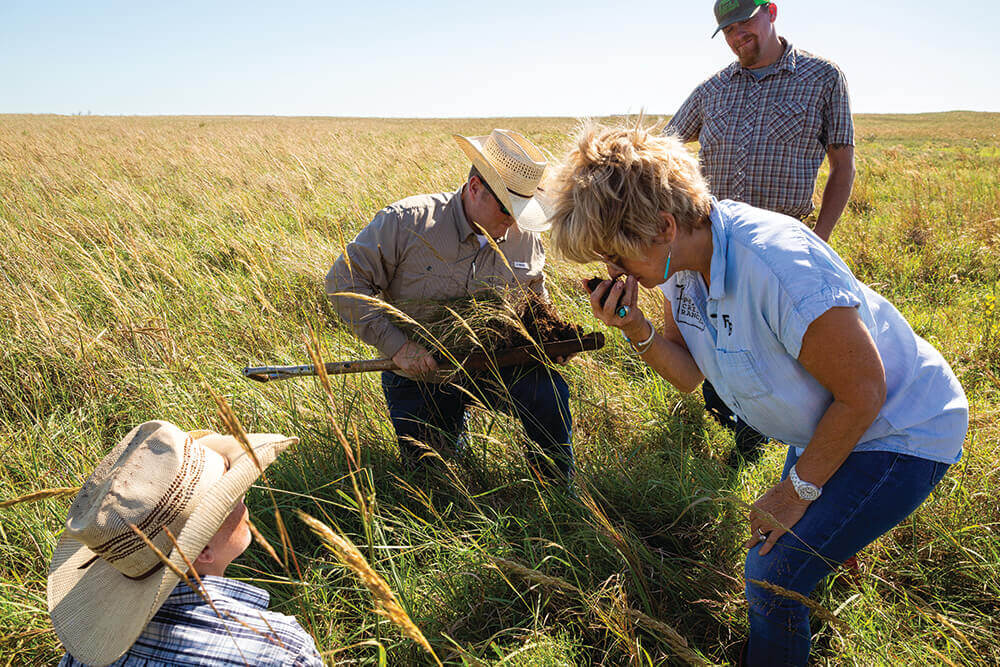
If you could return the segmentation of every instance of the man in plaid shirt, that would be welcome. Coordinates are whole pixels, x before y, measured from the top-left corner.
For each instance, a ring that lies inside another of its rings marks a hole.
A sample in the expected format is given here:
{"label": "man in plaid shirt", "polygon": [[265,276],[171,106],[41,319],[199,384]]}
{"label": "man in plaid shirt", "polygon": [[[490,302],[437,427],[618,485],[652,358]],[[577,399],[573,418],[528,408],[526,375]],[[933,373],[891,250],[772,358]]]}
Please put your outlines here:
{"label": "man in plaid shirt", "polygon": [[[849,198],[855,174],[853,125],[846,79],[836,64],[798,49],[775,32],[777,7],[766,0],[716,0],[714,10],[718,26],[713,36],[721,30],[737,60],[699,85],[670,120],[666,130],[679,136],[683,142],[699,141],[701,166],[714,196],[743,202],[802,220],[813,211],[812,197],[817,173],[825,154],[829,159],[829,175],[813,231],[827,242]],[[744,458],[755,459],[766,438],[730,412],[708,382],[702,384],[707,409],[736,433],[737,449]]]}

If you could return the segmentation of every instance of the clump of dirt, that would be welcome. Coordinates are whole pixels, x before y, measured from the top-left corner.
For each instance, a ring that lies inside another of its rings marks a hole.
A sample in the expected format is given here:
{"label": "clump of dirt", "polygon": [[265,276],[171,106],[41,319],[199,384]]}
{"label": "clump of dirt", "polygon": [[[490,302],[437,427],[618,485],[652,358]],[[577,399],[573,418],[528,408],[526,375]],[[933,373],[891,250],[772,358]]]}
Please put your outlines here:
{"label": "clump of dirt", "polygon": [[476,350],[498,351],[511,348],[581,338],[585,333],[581,327],[565,321],[551,304],[545,302],[535,293],[527,290],[509,289],[479,293],[474,297],[443,302],[437,305],[436,312],[423,324],[423,328],[411,326],[403,327],[407,335],[433,350],[447,350],[448,354],[460,357]]}
{"label": "clump of dirt", "polygon": [[582,327],[563,320],[552,304],[544,302],[535,292],[521,292],[528,297],[521,300],[517,311],[519,320],[527,331],[528,336],[524,336],[520,329],[510,331],[509,336],[499,348],[514,347],[533,344],[569,340],[582,337],[584,333]]}

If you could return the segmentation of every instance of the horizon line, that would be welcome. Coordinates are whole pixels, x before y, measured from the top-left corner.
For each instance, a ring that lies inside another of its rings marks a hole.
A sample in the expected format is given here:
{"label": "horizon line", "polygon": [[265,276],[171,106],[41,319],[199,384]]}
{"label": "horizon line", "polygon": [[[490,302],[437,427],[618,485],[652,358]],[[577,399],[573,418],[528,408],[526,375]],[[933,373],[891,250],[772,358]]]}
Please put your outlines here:
{"label": "horizon line", "polygon": [[[566,115],[559,114],[545,115],[529,115],[523,114],[509,115],[431,116],[339,115],[303,114],[206,113],[187,113],[175,114],[153,113],[94,113],[87,111],[69,113],[47,112],[0,112],[0,117],[21,116],[49,116],[69,118],[86,117],[101,118],[273,118],[387,120],[482,120],[516,118],[523,119],[570,119],[593,118],[630,118],[638,116],[672,116],[674,113],[653,113],[645,111],[640,113],[622,113]],[[864,111],[852,112],[852,116],[896,116],[939,115],[961,113],[988,114],[1000,114],[1000,110],[992,111],[965,109],[952,109],[935,111],[880,111],[876,112]]]}

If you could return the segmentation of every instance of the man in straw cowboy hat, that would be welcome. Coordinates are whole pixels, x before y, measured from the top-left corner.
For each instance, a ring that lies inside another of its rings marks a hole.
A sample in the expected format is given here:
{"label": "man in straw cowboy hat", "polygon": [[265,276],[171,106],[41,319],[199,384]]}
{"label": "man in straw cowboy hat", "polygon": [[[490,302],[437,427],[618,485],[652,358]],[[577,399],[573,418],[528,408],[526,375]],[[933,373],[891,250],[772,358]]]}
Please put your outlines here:
{"label": "man in straw cowboy hat", "polygon": [[[812,199],[818,169],[826,156],[831,167],[813,231],[827,242],[850,197],[854,176],[854,133],[846,78],[835,63],[796,48],[776,32],[777,5],[767,0],[715,0],[714,13],[718,25],[712,37],[721,31],[737,60],[699,85],[672,117],[666,129],[685,142],[700,141],[700,164],[715,198],[735,200],[802,220],[814,210]],[[736,451],[730,460],[733,464],[758,458],[766,438],[735,415],[719,397],[712,384],[706,381],[702,387],[707,409],[736,435]]]}
{"label": "man in straw cowboy hat", "polygon": [[[336,311],[358,337],[394,361],[401,371],[382,374],[382,385],[401,452],[407,462],[419,461],[423,449],[418,443],[452,445],[462,437],[469,394],[443,381],[436,373],[438,365],[428,349],[405,334],[385,310],[369,298],[379,296],[418,322],[432,312],[434,302],[465,297],[481,289],[526,288],[547,299],[543,273],[545,254],[539,233],[547,229],[546,215],[538,201],[539,185],[547,162],[540,150],[521,134],[496,128],[489,135],[475,137],[453,136],[473,164],[466,182],[455,192],[413,196],[387,206],[348,245],[326,276],[326,289]],[[529,463],[548,479],[568,479],[573,472],[568,386],[559,374],[545,367],[500,368],[504,394],[500,403],[520,419],[535,447],[528,452]]]}
{"label": "man in straw cowboy hat", "polygon": [[[313,640],[292,617],[267,611],[267,592],[223,576],[228,565],[248,547],[251,539],[243,495],[268,465],[296,439],[274,434],[248,434],[255,457],[248,455],[235,438],[207,431],[186,432],[167,422],[151,421],[134,428],[100,463],[77,494],[53,556],[48,579],[48,606],[54,629],[68,652],[60,665],[182,665],[191,664],[322,665]],[[194,590],[178,576],[183,573],[199,591]]]}

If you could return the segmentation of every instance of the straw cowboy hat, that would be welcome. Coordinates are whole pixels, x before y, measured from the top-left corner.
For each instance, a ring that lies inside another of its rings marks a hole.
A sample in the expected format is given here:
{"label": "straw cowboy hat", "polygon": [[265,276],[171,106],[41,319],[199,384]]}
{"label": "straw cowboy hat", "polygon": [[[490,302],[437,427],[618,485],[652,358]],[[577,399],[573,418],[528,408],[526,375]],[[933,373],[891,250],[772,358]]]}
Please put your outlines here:
{"label": "straw cowboy hat", "polygon": [[[78,660],[95,665],[108,665],[129,649],[174,588],[179,579],[128,525],[136,525],[182,573],[188,570],[184,557],[193,562],[262,471],[234,437],[207,431],[186,432],[165,421],[151,421],[134,428],[97,466],[72,503],[64,532],[55,549],[48,576],[48,606],[54,629],[67,650]],[[262,469],[272,463],[280,452],[299,439],[273,434],[247,434]],[[164,528],[174,535],[180,550],[174,547]]]}
{"label": "straw cowboy hat", "polygon": [[538,187],[547,163],[546,158],[536,146],[519,133],[502,129],[494,129],[489,135],[474,137],[452,135],[496,195],[515,219],[521,229],[534,232],[546,231],[550,226],[547,215],[539,201],[539,195],[544,192]]}

